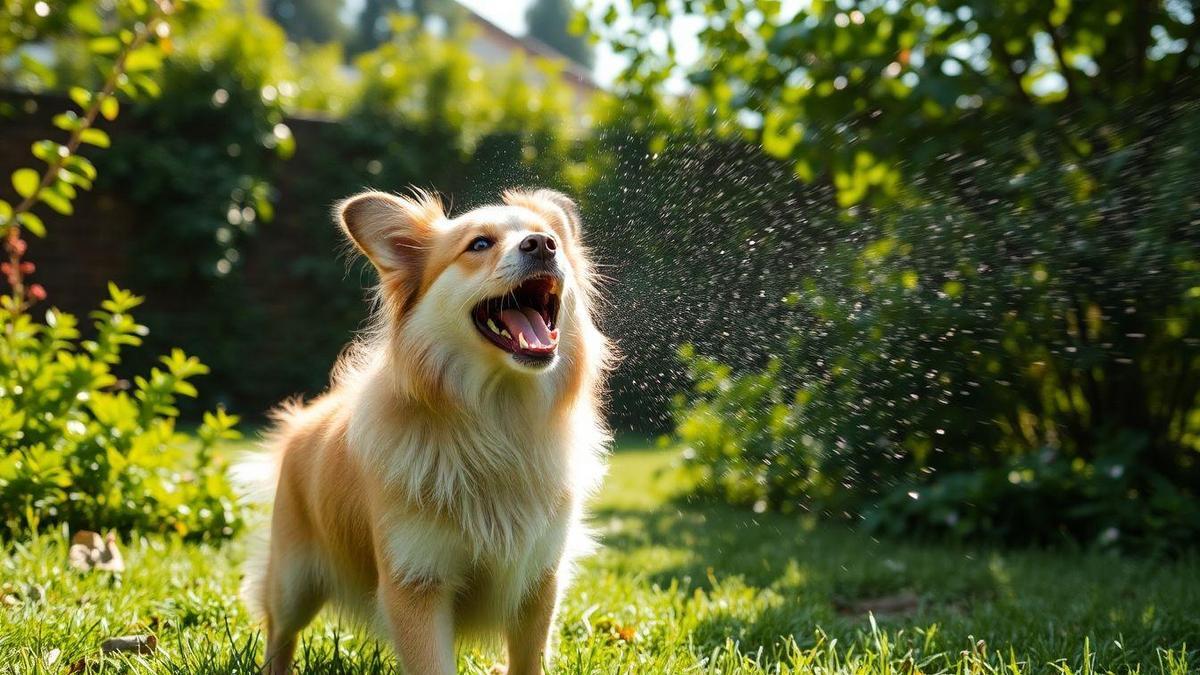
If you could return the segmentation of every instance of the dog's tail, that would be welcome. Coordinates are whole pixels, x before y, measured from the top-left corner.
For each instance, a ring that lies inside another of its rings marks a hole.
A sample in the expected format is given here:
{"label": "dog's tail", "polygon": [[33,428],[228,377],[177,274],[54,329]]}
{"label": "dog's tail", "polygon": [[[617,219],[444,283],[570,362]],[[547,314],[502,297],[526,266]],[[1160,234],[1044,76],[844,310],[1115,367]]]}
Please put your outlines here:
{"label": "dog's tail", "polygon": [[244,574],[239,594],[250,611],[261,618],[265,612],[265,584],[270,545],[270,507],[273,503],[280,474],[285,437],[304,407],[301,400],[289,400],[271,413],[271,428],[263,437],[257,449],[246,451],[235,460],[230,471],[230,479],[237,497],[254,513],[248,526],[247,545],[249,550],[244,567]]}
{"label": "dog's tail", "polygon": [[304,403],[296,398],[285,402],[269,414],[270,424],[268,431],[264,434],[256,449],[245,451],[235,459],[230,469],[230,480],[235,493],[245,505],[270,505],[273,501],[279,477],[285,437],[304,408]]}
{"label": "dog's tail", "polygon": [[272,503],[279,475],[279,456],[269,448],[246,451],[237,458],[230,468],[229,476],[233,489],[239,500],[248,505],[268,505]]}

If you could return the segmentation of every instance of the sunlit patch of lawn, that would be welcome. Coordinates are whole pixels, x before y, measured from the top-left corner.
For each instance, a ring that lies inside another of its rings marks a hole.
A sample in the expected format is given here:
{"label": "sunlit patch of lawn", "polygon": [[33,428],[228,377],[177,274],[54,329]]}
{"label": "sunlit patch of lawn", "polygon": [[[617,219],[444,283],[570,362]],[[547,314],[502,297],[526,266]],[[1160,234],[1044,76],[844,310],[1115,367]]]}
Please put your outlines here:
{"label": "sunlit patch of lawn", "polygon": [[[862,534],[789,516],[753,513],[709,505],[687,505],[678,496],[685,487],[671,451],[634,449],[626,440],[595,503],[593,523],[605,546],[585,563],[562,609],[559,654],[553,670],[560,673],[1009,672],[1191,672],[1200,661],[1200,562],[1139,560],[1094,553],[985,550],[953,545],[873,540]],[[244,540],[221,545],[185,544],[173,539],[146,537],[123,543],[128,570],[120,576],[69,570],[65,532],[3,544],[0,580],[15,597],[0,609],[0,673],[62,673],[79,658],[94,658],[102,638],[152,632],[160,639],[157,654],[97,660],[95,672],[252,673],[262,647],[257,628],[236,597]],[[301,672],[338,673],[395,672],[391,649],[328,612],[307,631],[299,662]],[[484,672],[498,660],[498,652],[469,647],[459,657],[462,672]],[[17,598],[30,583],[44,587],[45,602]]]}

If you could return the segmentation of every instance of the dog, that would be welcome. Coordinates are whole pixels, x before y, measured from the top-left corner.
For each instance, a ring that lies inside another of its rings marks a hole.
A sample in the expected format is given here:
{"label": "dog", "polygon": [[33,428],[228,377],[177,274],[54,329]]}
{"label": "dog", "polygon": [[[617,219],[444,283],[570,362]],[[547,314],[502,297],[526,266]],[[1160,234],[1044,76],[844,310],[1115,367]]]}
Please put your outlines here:
{"label": "dog", "polygon": [[504,192],[502,202],[450,218],[439,199],[420,191],[401,196],[371,191],[348,198],[334,208],[342,230],[379,273],[372,325],[338,358],[328,392],[306,404],[284,404],[265,440],[272,462],[273,505],[268,543],[248,566],[242,595],[266,619],[266,673],[289,671],[299,633],[328,601],[348,611],[390,638],[406,673],[440,675],[455,672],[457,641],[504,638],[510,675],[538,673],[549,660],[556,607],[575,560],[590,542],[582,522],[583,503],[603,476],[609,435],[601,414],[602,385],[613,349],[594,321],[598,277],[582,240],[579,210],[567,195],[544,190]]}

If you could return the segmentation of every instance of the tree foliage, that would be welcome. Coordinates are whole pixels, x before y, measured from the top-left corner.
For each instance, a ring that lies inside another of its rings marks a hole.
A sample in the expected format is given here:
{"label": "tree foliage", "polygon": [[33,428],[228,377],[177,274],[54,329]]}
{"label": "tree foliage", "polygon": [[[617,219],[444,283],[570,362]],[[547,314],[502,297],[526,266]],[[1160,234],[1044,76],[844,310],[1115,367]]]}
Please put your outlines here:
{"label": "tree foliage", "polygon": [[348,31],[342,22],[340,13],[344,4],[343,0],[268,0],[265,4],[268,15],[285,30],[290,39],[299,42],[326,43],[343,39]]}
{"label": "tree foliage", "polygon": [[[619,12],[605,14],[615,49],[632,59],[620,82],[630,96],[650,102],[672,73],[684,74],[693,86],[698,122],[712,126],[736,120],[746,139],[759,144],[769,154],[794,160],[798,177],[812,181],[819,173],[837,184],[843,205],[860,202],[872,191],[892,192],[900,187],[899,173],[922,170],[944,152],[995,153],[1002,149],[989,142],[1001,135],[1017,141],[1006,145],[1014,172],[1043,161],[1073,161],[1082,181],[1089,178],[1086,158],[1118,151],[1153,133],[1162,119],[1150,115],[1114,120],[1113,113],[1135,100],[1166,108],[1198,97],[1199,24],[1189,4],[1163,0],[1133,3],[1114,0],[1090,2],[954,0],[883,3],[872,0],[818,1],[799,11],[775,0],[714,0],[680,3],[634,0],[632,26],[615,34]],[[699,36],[703,55],[697,63],[679,63],[671,44],[664,53],[645,48],[653,34],[673,35],[667,28],[683,12],[704,20]]]}
{"label": "tree foliage", "polygon": [[407,27],[409,35],[415,35],[416,30],[424,27],[425,21],[431,17],[440,17],[453,25],[457,7],[451,0],[365,0],[355,22],[356,31],[352,39],[348,41],[348,51],[352,54],[357,54],[375,49],[394,37],[397,24],[393,21],[397,17],[407,17],[414,20],[400,24]]}
{"label": "tree foliage", "polygon": [[576,10],[570,0],[533,0],[525,14],[528,34],[555,49],[571,60],[587,68],[591,68],[594,57],[593,50],[586,36],[572,29]]}

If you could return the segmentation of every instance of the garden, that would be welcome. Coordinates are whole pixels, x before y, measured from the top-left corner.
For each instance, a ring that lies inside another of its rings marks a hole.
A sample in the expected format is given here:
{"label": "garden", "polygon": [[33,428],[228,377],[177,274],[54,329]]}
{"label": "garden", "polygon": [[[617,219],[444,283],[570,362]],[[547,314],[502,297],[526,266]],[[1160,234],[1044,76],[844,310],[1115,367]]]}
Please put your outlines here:
{"label": "garden", "polygon": [[[560,602],[549,673],[1194,673],[1200,663],[1200,71],[1200,22],[1192,3],[941,0],[528,2],[519,4],[529,36],[505,34],[483,3],[313,0],[0,0],[0,228],[4,231],[0,316],[0,673],[256,673],[264,661],[265,629],[239,597],[243,563],[260,549],[267,510],[242,495],[233,468],[258,446],[280,401],[319,396],[346,342],[366,324],[375,270],[347,252],[330,207],[365,186],[399,193],[412,185],[441,193],[455,214],[524,185],[558,189],[578,201],[585,239],[604,278],[599,325],[622,352],[605,393],[604,412],[615,433],[607,475],[586,516],[598,542]],[[318,673],[401,672],[389,641],[329,609],[301,634],[295,670]],[[457,671],[488,673],[505,658],[500,645],[467,643],[457,650]]]}

